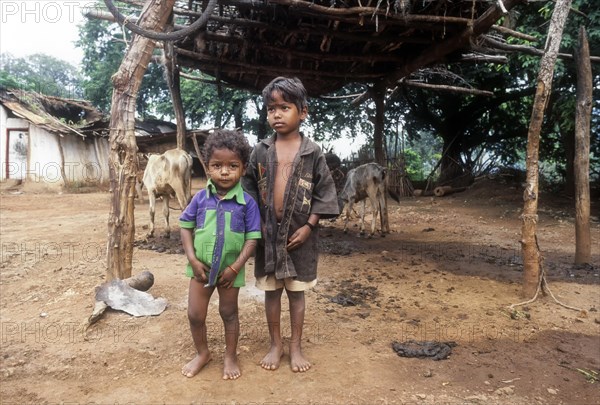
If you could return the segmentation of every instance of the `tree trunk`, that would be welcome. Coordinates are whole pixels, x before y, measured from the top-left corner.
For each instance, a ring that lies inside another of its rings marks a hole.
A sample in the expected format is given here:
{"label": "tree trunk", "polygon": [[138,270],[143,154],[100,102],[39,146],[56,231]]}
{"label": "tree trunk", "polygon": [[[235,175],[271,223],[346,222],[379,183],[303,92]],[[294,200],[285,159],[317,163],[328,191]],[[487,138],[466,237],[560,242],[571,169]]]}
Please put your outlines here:
{"label": "tree trunk", "polygon": [[577,97],[575,127],[575,157],[574,166],[575,170],[576,224],[576,245],[575,264],[591,263],[590,206],[589,167],[590,145],[590,130],[592,103],[592,75],[589,45],[585,28],[581,27],[579,32],[578,47],[574,52],[577,69]]}
{"label": "tree trunk", "polygon": [[[109,144],[110,142],[109,163],[111,205],[108,222],[107,267],[107,280],[115,278],[124,279],[131,276],[132,270],[133,243],[135,234],[134,211],[135,181],[138,166],[136,156],[137,150],[134,123],[138,90],[155,46],[155,41],[135,35],[119,68],[112,78],[113,84]],[[148,0],[139,20],[142,27],[157,31],[162,30],[173,8],[174,0]]]}
{"label": "tree trunk", "polygon": [[373,88],[372,95],[375,105],[374,130],[374,145],[375,161],[384,167],[386,166],[384,149],[383,146],[384,128],[385,122],[385,86],[381,83],[377,83]]}
{"label": "tree trunk", "polygon": [[260,105],[258,102],[256,105],[258,113],[257,132],[257,140],[260,141],[267,138],[270,133],[271,129],[268,123],[267,116],[267,112],[266,107]]}
{"label": "tree trunk", "polygon": [[549,28],[546,46],[546,51],[541,59],[533,108],[528,133],[526,164],[526,182],[523,197],[524,201],[522,233],[523,261],[524,266],[523,295],[527,297],[534,296],[540,280],[540,261],[536,235],[538,198],[539,145],[541,128],[548,99],[551,90],[553,73],[563,30],[572,0],[557,0],[554,9]]}
{"label": "tree trunk", "polygon": [[238,128],[243,131],[243,122],[244,124],[243,116],[245,104],[240,100],[235,100],[234,103],[233,108],[234,124],[236,129]]}
{"label": "tree trunk", "polygon": [[444,183],[461,176],[465,173],[460,163],[461,159],[460,155],[461,151],[461,135],[457,135],[451,138],[443,136],[444,144],[443,150],[445,151],[441,158],[440,175],[437,183]]}

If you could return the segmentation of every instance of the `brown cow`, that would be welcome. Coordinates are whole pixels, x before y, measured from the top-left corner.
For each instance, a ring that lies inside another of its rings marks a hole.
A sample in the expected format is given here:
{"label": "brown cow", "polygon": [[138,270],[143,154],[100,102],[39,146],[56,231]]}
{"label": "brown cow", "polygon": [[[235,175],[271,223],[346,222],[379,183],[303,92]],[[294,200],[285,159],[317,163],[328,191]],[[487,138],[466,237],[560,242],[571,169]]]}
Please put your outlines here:
{"label": "brown cow", "polygon": [[151,222],[148,237],[154,237],[154,228],[155,206],[157,197],[162,197],[164,201],[163,212],[166,222],[166,237],[170,237],[169,214],[169,201],[171,197],[176,197],[182,210],[185,209],[191,198],[191,180],[192,158],[188,153],[180,149],[170,149],[159,155],[149,155],[148,162],[143,177],[143,185],[148,189],[150,220]]}
{"label": "brown cow", "polygon": [[[348,222],[354,203],[363,201],[363,206],[361,220],[360,233],[364,235],[364,220],[366,204],[366,199],[369,198],[373,214],[370,237],[375,233],[377,215],[380,214],[381,230],[382,236],[390,231],[389,226],[387,210],[387,170],[383,167],[376,163],[367,163],[349,171],[346,176],[346,182],[339,196],[342,205],[346,206],[344,232],[347,232],[347,228]],[[398,202],[398,197],[390,192],[390,196]]]}

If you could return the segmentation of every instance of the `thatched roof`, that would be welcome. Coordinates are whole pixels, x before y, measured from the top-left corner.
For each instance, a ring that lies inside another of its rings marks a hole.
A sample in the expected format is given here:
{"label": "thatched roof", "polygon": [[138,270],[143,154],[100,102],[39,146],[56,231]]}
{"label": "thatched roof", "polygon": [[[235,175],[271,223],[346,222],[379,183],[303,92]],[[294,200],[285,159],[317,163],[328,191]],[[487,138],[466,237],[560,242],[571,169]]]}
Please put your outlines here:
{"label": "thatched roof", "polygon": [[[208,22],[207,29],[174,42],[178,65],[199,70],[231,85],[259,92],[272,78],[279,75],[296,76],[303,80],[311,96],[321,95],[338,89],[348,83],[384,83],[388,88],[417,70],[435,63],[448,63],[499,60],[505,57],[497,54],[503,42],[503,34],[520,35],[512,30],[494,25],[504,12],[517,4],[518,0],[472,0],[466,1],[424,0],[217,0],[218,4]],[[177,1],[175,10],[175,30],[189,25],[198,18],[205,6],[205,0]],[[136,10],[144,3],[138,0],[126,0]],[[128,20],[135,21],[139,12],[131,11]],[[95,17],[103,17],[96,10]]]}
{"label": "thatched roof", "polygon": [[33,124],[50,132],[61,135],[78,135],[83,137],[90,136],[108,136],[108,119],[88,101],[81,100],[67,99],[45,95],[38,93],[15,90],[0,89],[0,102],[16,116],[27,120]]}

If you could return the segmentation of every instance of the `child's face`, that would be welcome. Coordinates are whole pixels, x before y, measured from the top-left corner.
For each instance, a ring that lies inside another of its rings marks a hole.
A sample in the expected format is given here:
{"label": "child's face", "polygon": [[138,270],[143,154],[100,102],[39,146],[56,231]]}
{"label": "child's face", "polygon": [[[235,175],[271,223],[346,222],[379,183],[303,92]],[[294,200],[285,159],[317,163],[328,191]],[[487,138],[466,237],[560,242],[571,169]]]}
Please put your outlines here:
{"label": "child's face", "polygon": [[286,135],[298,131],[301,123],[307,117],[307,108],[303,108],[300,112],[295,104],[284,100],[280,92],[273,92],[271,102],[267,104],[267,118],[270,126],[280,135]]}
{"label": "child's face", "polygon": [[215,185],[219,194],[225,194],[234,187],[245,173],[245,168],[242,161],[237,153],[229,149],[222,148],[224,149],[215,149],[209,159],[208,166],[209,175],[212,181]]}

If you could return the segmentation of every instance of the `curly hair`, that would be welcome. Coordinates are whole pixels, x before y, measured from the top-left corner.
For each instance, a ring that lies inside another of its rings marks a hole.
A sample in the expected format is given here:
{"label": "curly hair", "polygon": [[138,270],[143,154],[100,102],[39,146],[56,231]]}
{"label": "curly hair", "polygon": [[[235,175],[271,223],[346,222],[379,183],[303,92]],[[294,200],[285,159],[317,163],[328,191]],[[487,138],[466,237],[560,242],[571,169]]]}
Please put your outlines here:
{"label": "curly hair", "polygon": [[251,148],[246,138],[241,131],[236,131],[221,129],[216,129],[207,138],[203,147],[203,157],[207,164],[215,149],[229,149],[237,154],[244,165],[248,162],[251,151]]}
{"label": "curly hair", "polygon": [[273,93],[276,92],[280,93],[282,98],[287,102],[295,104],[299,111],[301,111],[308,106],[307,97],[307,92],[302,82],[297,77],[289,78],[280,76],[272,80],[263,90],[262,95],[264,104],[267,105],[273,100]]}

